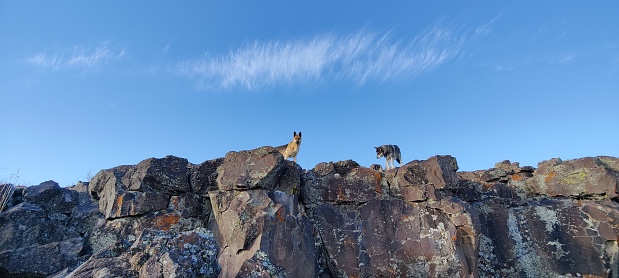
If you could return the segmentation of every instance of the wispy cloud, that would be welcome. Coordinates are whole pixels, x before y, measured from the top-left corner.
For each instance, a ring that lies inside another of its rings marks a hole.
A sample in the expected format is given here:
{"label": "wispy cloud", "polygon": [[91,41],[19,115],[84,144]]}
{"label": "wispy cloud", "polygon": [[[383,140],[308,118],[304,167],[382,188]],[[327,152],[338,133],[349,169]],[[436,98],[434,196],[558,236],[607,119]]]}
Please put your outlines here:
{"label": "wispy cloud", "polygon": [[306,39],[266,41],[255,41],[225,55],[211,55],[207,53],[202,57],[177,63],[174,70],[185,76],[196,79],[199,84],[203,86],[224,89],[243,88],[251,91],[267,87],[308,82],[320,82],[340,80],[349,81],[362,85],[371,80],[383,82],[400,78],[413,78],[421,73],[433,70],[455,57],[460,53],[466,37],[450,27],[432,26],[417,36],[407,40],[395,40],[390,33],[377,33],[364,30],[348,35],[325,34]]}
{"label": "wispy cloud", "polygon": [[501,14],[499,14],[488,22],[479,26],[475,29],[475,34],[479,36],[480,35],[485,35],[491,33],[492,30],[491,30],[490,26],[503,15]]}
{"label": "wispy cloud", "polygon": [[576,57],[576,55],[574,54],[569,54],[561,57],[557,60],[558,64],[563,65],[569,65]]}
{"label": "wispy cloud", "polygon": [[79,70],[83,72],[95,71],[112,61],[121,59],[126,53],[125,49],[112,47],[109,40],[101,43],[95,47],[79,46],[74,46],[70,48],[50,53],[46,51],[38,53],[26,59],[26,62],[36,67],[48,70],[57,70],[72,69]]}

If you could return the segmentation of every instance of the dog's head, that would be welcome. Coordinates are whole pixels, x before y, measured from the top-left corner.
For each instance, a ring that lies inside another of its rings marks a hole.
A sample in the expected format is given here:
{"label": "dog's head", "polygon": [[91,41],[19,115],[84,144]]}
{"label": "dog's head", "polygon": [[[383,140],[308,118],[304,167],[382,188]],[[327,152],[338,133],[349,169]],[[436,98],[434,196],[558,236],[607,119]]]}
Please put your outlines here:
{"label": "dog's head", "polygon": [[295,144],[300,144],[302,140],[302,135],[300,131],[297,135],[296,131],[294,131],[293,138],[293,142],[297,143]]}
{"label": "dog's head", "polygon": [[375,147],[376,151],[376,157],[377,159],[382,157],[386,155],[385,154],[382,146],[380,147]]}

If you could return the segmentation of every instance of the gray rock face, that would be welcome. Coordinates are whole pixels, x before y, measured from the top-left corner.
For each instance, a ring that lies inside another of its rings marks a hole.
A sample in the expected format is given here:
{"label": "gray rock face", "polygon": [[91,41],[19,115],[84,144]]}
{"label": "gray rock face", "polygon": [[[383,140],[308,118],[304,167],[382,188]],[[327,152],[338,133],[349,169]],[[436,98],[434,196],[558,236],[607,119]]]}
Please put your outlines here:
{"label": "gray rock face", "polygon": [[179,157],[149,158],[137,164],[102,170],[89,182],[62,189],[52,180],[36,186],[16,188],[6,209],[0,213],[0,277],[290,277],[617,277],[619,273],[619,209],[617,194],[619,186],[619,159],[612,157],[590,157],[565,161],[554,159],[542,162],[535,168],[503,160],[487,171],[459,172],[456,159],[450,156],[436,156],[407,163],[398,168],[385,171],[378,164],[366,168],[351,160],[318,164],[312,170],[304,170],[292,161],[287,161],[271,146],[253,150],[230,152],[224,157],[194,165]]}
{"label": "gray rock face", "polygon": [[[49,181],[36,186],[31,186],[15,192],[22,195],[17,197],[17,204],[0,213],[0,277],[4,273],[9,273],[13,275],[46,275],[77,267],[82,262],[87,259],[89,255],[87,243],[83,236],[89,233],[89,225],[101,218],[97,211],[94,201],[87,197],[87,193],[59,187],[57,183]],[[82,203],[86,198],[90,204]]]}

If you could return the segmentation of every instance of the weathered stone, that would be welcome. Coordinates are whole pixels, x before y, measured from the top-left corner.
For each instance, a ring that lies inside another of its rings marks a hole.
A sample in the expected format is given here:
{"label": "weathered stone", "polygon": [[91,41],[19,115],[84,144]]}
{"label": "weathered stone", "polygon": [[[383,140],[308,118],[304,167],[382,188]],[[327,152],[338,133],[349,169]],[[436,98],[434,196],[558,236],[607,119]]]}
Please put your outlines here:
{"label": "weathered stone", "polygon": [[177,196],[172,196],[169,203],[169,208],[175,211],[183,218],[188,218],[193,217],[208,221],[208,215],[210,215],[211,206],[210,199],[201,195],[191,193],[187,193]]}
{"label": "weathered stone", "polygon": [[[253,258],[244,261],[236,277],[268,278],[282,278],[289,277],[286,272],[283,268],[276,265],[270,262],[267,254],[261,251],[257,251]],[[296,276],[289,276],[294,277]]]}
{"label": "weathered stone", "polygon": [[382,175],[378,172],[368,168],[358,166],[357,162],[351,161],[320,163],[311,171],[311,178],[304,182],[304,186],[302,190],[302,196],[304,201],[309,204],[326,202],[331,203],[359,203],[377,199],[383,199],[387,194],[388,186],[383,181]]}
{"label": "weathered stone", "polygon": [[64,188],[61,188],[55,181],[48,181],[40,184],[41,185],[27,187],[24,191],[23,200],[25,202],[39,205],[47,211],[53,211],[56,213],[69,214],[73,208],[78,204],[78,192]]}
{"label": "weathered stone", "polygon": [[86,262],[67,276],[70,277],[100,277],[132,277],[217,277],[220,269],[217,263],[218,248],[213,237],[212,233],[202,228],[198,228],[194,230],[178,233],[147,229],[143,230],[130,247],[120,241],[111,244],[112,249],[105,249],[94,255]]}
{"label": "weathered stone", "polygon": [[395,176],[393,179],[393,183],[401,188],[411,186],[417,186],[431,184],[437,189],[457,187],[458,181],[456,173],[458,169],[456,159],[450,156],[434,156],[422,161],[416,160],[408,163],[398,168],[387,171],[386,173],[395,172]]}
{"label": "weathered stone", "polygon": [[260,251],[264,252],[270,259],[270,263],[285,270],[290,277],[315,277],[317,268],[314,243],[311,224],[306,216],[300,211],[296,196],[277,191],[273,192],[257,189],[244,191],[214,191],[210,193],[215,221],[213,229],[218,238],[218,242],[222,249],[218,259],[222,268],[221,277],[236,277],[244,265],[247,269],[250,260]]}
{"label": "weathered stone", "polygon": [[563,200],[548,200],[532,201],[526,206],[509,207],[495,201],[475,205],[480,214],[482,233],[480,240],[480,275],[486,277],[508,276],[549,277],[580,275],[590,277],[606,277],[617,270],[617,238],[619,234],[619,205],[610,201],[602,201],[561,199]]}
{"label": "weathered stone", "polygon": [[618,196],[617,193],[619,185],[619,171],[613,165],[619,163],[617,158],[605,157],[586,157],[586,158],[564,161],[558,159],[554,159],[539,163],[538,168],[534,173],[534,177],[527,180],[526,188],[528,193],[534,195],[538,194],[552,196],[569,196],[578,197],[597,196],[607,198],[613,198]]}
{"label": "weathered stone", "polygon": [[121,166],[99,172],[90,183],[79,183],[69,188],[61,188],[52,181],[33,187],[17,187],[5,211],[0,212],[0,277],[28,276],[33,277],[224,277],[603,277],[616,277],[619,272],[619,206],[616,195],[619,177],[619,158],[600,157],[563,161],[555,159],[540,163],[537,169],[502,160],[489,170],[456,173],[457,163],[451,156],[436,156],[424,161],[415,161],[391,170],[365,168],[351,160],[318,164],[311,171],[305,171],[296,163],[284,160],[273,148],[265,147],[254,150],[228,153],[227,157],[193,165],[181,158],[148,159],[135,166]]}
{"label": "weathered stone", "polygon": [[105,278],[122,277],[133,278],[138,277],[138,272],[132,269],[130,264],[125,258],[117,257],[112,257],[110,258],[91,259],[85,262],[72,272],[67,275],[66,278]]}
{"label": "weathered stone", "polygon": [[297,163],[293,161],[285,160],[285,164],[286,163],[284,172],[281,174],[276,190],[281,191],[288,194],[299,196],[301,191],[303,170]]}
{"label": "weathered stone", "polygon": [[105,189],[108,188],[125,188],[122,182],[123,177],[126,173],[135,168],[135,166],[126,165],[122,166],[118,166],[110,169],[100,170],[91,180],[88,185],[88,189],[89,193],[94,199],[99,200]]}
{"label": "weathered stone", "polygon": [[[156,192],[148,192],[124,191],[124,192],[117,194],[113,200],[107,197],[100,200],[100,210],[105,214],[106,219],[110,219],[131,216],[136,216],[165,209],[168,207],[170,196],[164,193]],[[102,201],[109,200],[106,202]]]}
{"label": "weathered stone", "polygon": [[407,201],[424,201],[436,199],[435,190],[447,187],[452,188],[458,188],[458,179],[456,173],[458,167],[455,158],[448,156],[435,156],[423,161],[413,161],[404,165],[399,168],[387,170],[385,173],[385,178],[389,186],[391,196]]}
{"label": "weathered stone", "polygon": [[258,188],[269,189],[274,189],[285,170],[285,162],[282,155],[274,148],[268,146],[252,150],[236,152],[234,151],[227,153],[222,164],[218,169],[217,183],[219,190],[248,189]]}
{"label": "weathered stone", "polygon": [[137,164],[135,168],[131,169],[128,173],[124,175],[122,181],[127,190],[144,192],[149,191],[153,191],[164,192],[171,195],[176,195],[180,193],[189,192],[191,189],[189,183],[189,170],[188,166],[190,165],[186,159],[173,156],[167,156],[161,159],[151,158],[144,160]]}
{"label": "weathered stone", "polygon": [[217,185],[216,181],[217,177],[217,169],[223,162],[225,158],[219,158],[212,160],[208,160],[198,165],[192,165],[190,172],[190,180],[191,192],[202,195],[208,195],[208,191],[217,190]]}
{"label": "weathered stone", "polygon": [[[421,204],[404,202],[400,200],[374,200],[358,206],[325,204],[317,206],[313,213],[316,224],[327,252],[329,269],[336,277],[382,277],[387,276],[408,277],[427,272],[429,277],[446,276],[454,276],[467,277],[476,273],[476,263],[474,257],[476,253],[475,240],[470,239],[476,235],[473,231],[459,232],[455,224],[441,211]],[[464,250],[462,246],[469,242],[473,245]],[[457,225],[464,225],[461,219]]]}
{"label": "weathered stone", "polygon": [[13,275],[26,277],[39,275],[44,276],[51,275],[67,268],[75,269],[85,258],[81,254],[84,247],[82,238],[78,237],[62,241],[39,245],[36,245],[4,251],[0,252],[0,268],[4,268],[0,272],[7,272]]}

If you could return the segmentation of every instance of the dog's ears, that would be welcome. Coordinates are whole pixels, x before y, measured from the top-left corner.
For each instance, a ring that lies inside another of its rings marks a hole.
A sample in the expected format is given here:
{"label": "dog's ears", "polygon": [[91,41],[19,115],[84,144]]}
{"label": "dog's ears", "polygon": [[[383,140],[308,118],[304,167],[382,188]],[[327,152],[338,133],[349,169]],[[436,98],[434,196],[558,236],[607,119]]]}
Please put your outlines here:
{"label": "dog's ears", "polygon": [[300,131],[298,135],[299,135],[300,138],[302,136]]}
{"label": "dog's ears", "polygon": [[[296,131],[293,131],[293,136],[296,136],[297,135]],[[302,136],[301,133],[300,131],[298,135],[301,137]]]}

